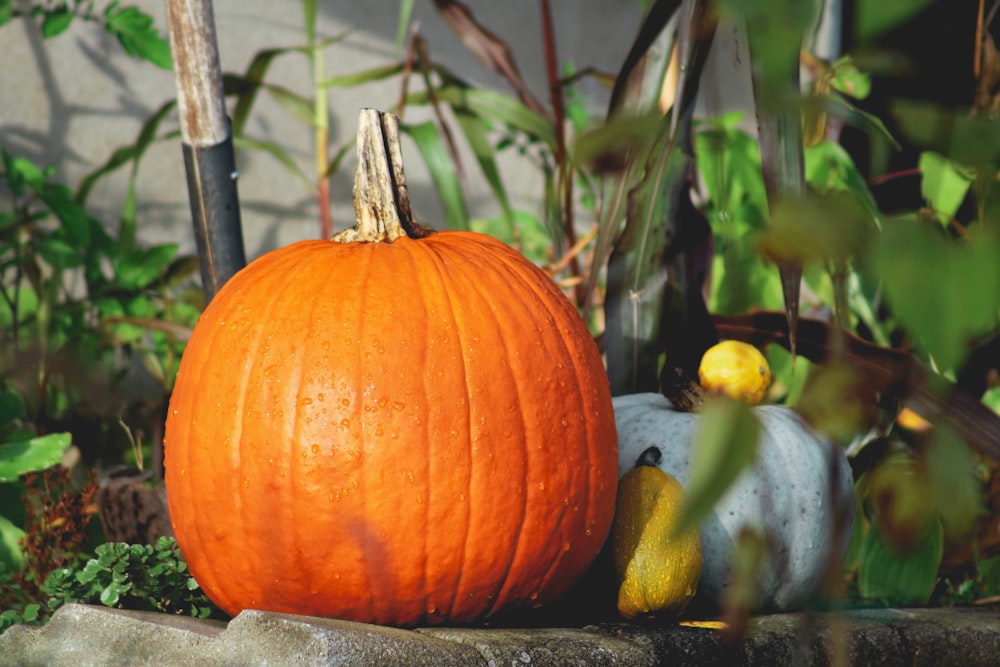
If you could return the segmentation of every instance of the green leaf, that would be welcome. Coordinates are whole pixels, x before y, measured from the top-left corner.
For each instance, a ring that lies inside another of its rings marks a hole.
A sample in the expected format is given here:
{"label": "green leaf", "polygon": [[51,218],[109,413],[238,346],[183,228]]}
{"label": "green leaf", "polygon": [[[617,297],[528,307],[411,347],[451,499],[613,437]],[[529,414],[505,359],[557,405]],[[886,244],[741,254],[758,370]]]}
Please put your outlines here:
{"label": "green leaf", "polygon": [[24,564],[24,554],[20,546],[20,541],[25,535],[24,531],[0,513],[0,581],[5,580],[8,576],[21,570]]}
{"label": "green leaf", "polygon": [[890,111],[900,126],[901,130],[916,146],[936,151],[961,164],[979,166],[992,171],[996,162],[1000,157],[1000,121],[989,115],[970,115],[967,110],[955,110],[920,101],[899,99],[890,103]]}
{"label": "green leaf", "polygon": [[946,226],[955,215],[966,196],[975,177],[974,171],[964,167],[942,155],[931,151],[926,151],[920,154],[919,167],[921,174],[921,194],[931,206],[941,222]]}
{"label": "green leaf", "polygon": [[57,36],[69,28],[74,18],[74,15],[65,4],[44,12],[44,17],[41,28],[42,36],[47,39]]}
{"label": "green leaf", "polygon": [[238,137],[243,135],[246,122],[258,94],[264,86],[264,80],[268,70],[274,59],[281,55],[299,49],[282,48],[259,50],[254,56],[243,75],[224,74],[223,83],[226,95],[237,95],[237,100],[232,113],[232,127],[233,135]]}
{"label": "green leaf", "polygon": [[264,88],[278,103],[282,107],[300,122],[311,127],[314,125],[314,117],[313,102],[301,95],[281,86],[270,84],[265,84]]}
{"label": "green leaf", "polygon": [[400,7],[398,20],[397,24],[396,47],[397,52],[401,52],[406,38],[406,32],[411,20],[413,8],[415,3],[414,0],[400,0]]}
{"label": "green leaf", "polygon": [[882,276],[889,304],[894,314],[927,353],[931,354],[942,369],[953,369],[967,356],[969,342],[996,326],[1000,295],[1000,242],[987,231],[972,230],[967,241],[957,242],[945,237],[938,228],[910,218],[889,223],[873,248],[872,259],[876,275]]}
{"label": "green leaf", "polygon": [[128,54],[146,60],[163,69],[172,70],[172,63],[169,44],[156,30],[153,17],[144,13],[137,7],[118,8],[118,2],[114,2],[106,8],[104,15],[104,23],[106,31],[115,36]]}
{"label": "green leaf", "polygon": [[17,196],[22,196],[26,188],[36,192],[43,190],[45,184],[46,176],[43,170],[25,158],[10,156],[4,149],[3,153],[5,172],[8,185]]}
{"label": "green leaf", "polygon": [[71,433],[53,433],[23,441],[0,443],[0,482],[6,482],[16,480],[19,476],[28,472],[44,470],[60,462],[64,452],[71,442]]}
{"label": "green leaf", "polygon": [[105,587],[101,593],[99,599],[102,604],[109,607],[115,607],[119,602],[122,591],[117,583],[112,582],[112,583]]}
{"label": "green leaf", "polygon": [[748,406],[741,402],[722,396],[709,396],[705,401],[700,415],[698,428],[692,447],[691,473],[675,534],[679,534],[696,525],[711,512],[716,503],[725,493],[744,470],[750,467],[756,457],[759,446],[761,428],[759,422]]}
{"label": "green leaf", "polygon": [[514,216],[495,158],[496,153],[490,143],[487,133],[488,127],[479,118],[460,110],[455,110],[455,117],[479,165],[485,179],[502,210],[507,223],[513,228],[514,222]]}
{"label": "green leaf", "polygon": [[978,525],[985,511],[983,485],[976,473],[976,466],[968,447],[946,423],[935,425],[928,446],[921,451],[924,472],[935,500],[935,507],[940,514],[946,537],[949,543],[956,544],[969,539],[971,533]]}
{"label": "green leaf", "polygon": [[360,85],[390,78],[402,73],[405,67],[401,62],[389,65],[379,66],[364,70],[343,75],[334,76],[324,80],[321,85],[326,87],[343,88],[348,88]]}
{"label": "green leaf", "polygon": [[53,212],[60,221],[68,237],[67,241],[79,247],[78,251],[81,255],[90,243],[92,228],[99,225],[74,198],[69,188],[61,184],[49,184],[38,193],[39,197]]}
{"label": "green leaf", "polygon": [[854,99],[863,100],[869,96],[871,89],[871,77],[858,69],[850,56],[844,56],[834,62],[831,68],[832,72],[830,83],[833,88]]}
{"label": "green leaf", "polygon": [[314,188],[314,183],[305,173],[290,154],[277,144],[272,142],[252,139],[244,137],[234,137],[234,144],[237,148],[246,149],[259,150],[268,153],[277,160],[291,173],[297,177],[310,189]]}
{"label": "green leaf", "polygon": [[855,22],[853,27],[856,41],[865,42],[873,39],[895,26],[904,22],[934,2],[934,0],[857,0],[854,6],[854,16]]}
{"label": "green leaf", "polygon": [[115,268],[116,283],[122,288],[128,290],[134,290],[143,289],[165,274],[166,270],[176,255],[178,248],[178,244],[164,244],[145,249],[138,248],[124,254]]}
{"label": "green leaf", "polygon": [[464,195],[453,160],[441,136],[437,126],[431,121],[415,125],[401,125],[400,130],[414,140],[428,168],[442,203],[447,227],[452,230],[467,230],[469,217]]}
{"label": "green leaf", "polygon": [[0,428],[4,427],[17,420],[25,418],[25,406],[22,394],[19,392],[11,390],[5,390],[0,393]]}
{"label": "green leaf", "polygon": [[760,247],[766,256],[777,262],[796,262],[801,263],[824,260],[844,261],[857,255],[867,247],[876,229],[869,214],[852,195],[845,193],[837,193],[829,195],[810,195],[792,198],[782,198],[775,203],[770,224],[760,237]]}
{"label": "green leaf", "polygon": [[[438,100],[491,121],[501,123],[509,127],[520,131],[552,148],[555,144],[555,134],[551,121],[512,97],[491,90],[474,88],[457,85],[445,85],[434,92]],[[407,104],[421,105],[431,103],[430,95],[423,90],[408,94]]]}
{"label": "green leaf", "polygon": [[933,592],[937,579],[937,573],[943,554],[944,532],[940,521],[934,520],[924,536],[918,543],[915,550],[905,554],[895,552],[873,526],[869,528],[862,541],[858,577],[859,592],[863,598],[881,601],[896,605],[918,605],[926,603]]}

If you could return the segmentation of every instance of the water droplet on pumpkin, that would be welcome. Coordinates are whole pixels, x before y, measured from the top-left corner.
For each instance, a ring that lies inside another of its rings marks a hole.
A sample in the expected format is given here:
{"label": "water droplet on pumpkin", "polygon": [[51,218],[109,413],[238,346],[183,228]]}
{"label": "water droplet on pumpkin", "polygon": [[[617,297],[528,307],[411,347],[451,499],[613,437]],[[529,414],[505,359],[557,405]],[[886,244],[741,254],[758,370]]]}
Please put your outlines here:
{"label": "water droplet on pumpkin", "polygon": [[375,434],[376,436],[380,437],[382,436],[384,432],[382,428],[377,428],[375,432]]}
{"label": "water droplet on pumpkin", "polygon": [[408,482],[413,483],[414,481],[414,473],[411,471],[407,471],[406,476]]}
{"label": "water droplet on pumpkin", "polygon": [[243,487],[245,488],[249,488],[249,480],[248,478],[244,478],[243,483]]}
{"label": "water droplet on pumpkin", "polygon": [[529,599],[533,601],[537,600],[539,596],[539,595],[537,591],[530,593]]}
{"label": "water droplet on pumpkin", "polygon": [[314,399],[307,397],[305,397],[301,399],[300,404],[303,405],[308,405],[312,404],[313,400]]}
{"label": "water droplet on pumpkin", "polygon": [[544,491],[545,490],[545,486],[544,482],[539,482],[538,487],[540,491]]}
{"label": "water droplet on pumpkin", "polygon": [[565,428],[569,426],[568,420],[564,419],[562,420],[561,421],[561,425]]}
{"label": "water droplet on pumpkin", "polygon": [[186,475],[186,469],[182,468],[179,471],[180,476],[182,476]]}
{"label": "water droplet on pumpkin", "polygon": [[416,502],[417,504],[421,504],[423,503],[423,499],[422,495],[418,494],[416,497]]}
{"label": "water droplet on pumpkin", "polygon": [[570,542],[566,542],[563,546],[563,551],[566,552],[570,551],[571,547],[571,543]]}
{"label": "water droplet on pumpkin", "polygon": [[339,572],[335,572],[337,573],[334,573],[333,577],[335,580],[339,580],[341,579],[341,575]]}
{"label": "water droplet on pumpkin", "polygon": [[393,409],[397,411],[401,411],[404,409],[405,405],[404,403],[397,401],[392,404]]}
{"label": "water droplet on pumpkin", "polygon": [[341,420],[340,424],[341,428],[346,430],[350,427],[351,423],[349,419],[345,418]]}
{"label": "water droplet on pumpkin", "polygon": [[465,502],[466,498],[465,494],[459,494],[459,496],[458,498],[460,502]]}
{"label": "water droplet on pumpkin", "polygon": [[319,444],[313,443],[310,448],[312,452],[314,455],[318,455],[320,453],[320,449],[321,449]]}

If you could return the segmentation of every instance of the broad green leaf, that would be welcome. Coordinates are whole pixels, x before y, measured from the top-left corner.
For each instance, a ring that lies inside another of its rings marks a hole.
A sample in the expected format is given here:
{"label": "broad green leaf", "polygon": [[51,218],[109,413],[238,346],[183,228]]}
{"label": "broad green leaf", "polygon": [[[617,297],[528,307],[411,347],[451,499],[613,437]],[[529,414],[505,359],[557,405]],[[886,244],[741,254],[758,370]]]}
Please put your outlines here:
{"label": "broad green leaf", "polygon": [[853,159],[840,144],[825,140],[804,149],[806,180],[811,189],[822,194],[828,194],[838,192],[850,192],[858,202],[862,204],[872,220],[878,220],[881,216],[876,202],[868,187],[865,177],[859,171]]}
{"label": "broad green leaf", "polygon": [[82,249],[75,245],[55,236],[51,236],[42,240],[36,247],[36,252],[52,267],[60,270],[77,268],[83,265],[83,258],[80,253]]}
{"label": "broad green leaf", "polygon": [[871,90],[871,78],[869,74],[860,71],[854,63],[851,56],[843,56],[833,63],[831,71],[830,85],[836,90],[854,99],[861,100],[867,98]]}
{"label": "broad green leaf", "polygon": [[945,237],[939,229],[911,218],[888,223],[884,232],[874,245],[872,259],[876,274],[882,277],[890,308],[912,336],[943,370],[954,369],[968,354],[967,346],[976,336],[984,334],[996,326],[1000,295],[1000,242],[988,232],[972,229],[967,240],[959,242]]}
{"label": "broad green leaf", "polygon": [[845,261],[857,255],[866,248],[876,230],[868,213],[851,194],[844,193],[828,195],[815,195],[793,198],[783,198],[776,201],[771,216],[771,223],[761,236],[760,247],[764,254],[777,262],[792,262],[803,263],[824,260]]}
{"label": "broad green leaf", "polygon": [[5,149],[3,152],[6,181],[16,195],[22,196],[26,188],[36,192],[40,191],[44,188],[46,177],[45,172],[26,158],[12,157]]}
{"label": "broad green leaf", "polygon": [[950,543],[958,543],[969,538],[984,513],[982,480],[976,474],[975,465],[970,450],[947,424],[942,423],[935,426],[928,446],[921,452],[924,474],[930,485],[930,491],[935,499],[935,508],[940,514],[945,534]]}
{"label": "broad green leaf", "polygon": [[941,222],[947,227],[965,198],[975,177],[974,172],[935,152],[926,151],[920,154],[919,167],[921,174],[921,194],[931,206]]}
{"label": "broad green leaf", "polygon": [[725,493],[739,476],[752,465],[759,447],[761,425],[749,407],[740,401],[721,396],[711,396],[705,399],[692,448],[691,472],[680,517],[675,531],[678,535],[690,527],[696,525],[711,512],[716,503]]}
{"label": "broad green leaf", "polygon": [[591,165],[600,170],[612,170],[617,166],[615,162],[620,160],[628,151],[635,151],[641,146],[653,141],[657,135],[662,116],[657,110],[640,116],[620,114],[597,127],[584,132],[577,137],[573,145],[571,158],[574,163],[580,165]]}
{"label": "broad green leaf", "polygon": [[864,599],[883,601],[895,605],[924,605],[929,599],[936,583],[938,570],[943,554],[943,529],[940,521],[934,520],[923,539],[919,540],[915,550],[905,554],[896,553],[881,536],[877,529],[870,526],[862,541],[858,578],[859,592]]}
{"label": "broad green leaf", "polygon": [[930,103],[911,100],[896,100],[890,104],[890,111],[901,128],[901,132],[919,147],[934,150],[959,163],[991,169],[1000,157],[1000,121],[988,115],[970,116],[967,111],[941,107]]}
{"label": "broad green leaf", "polygon": [[41,27],[42,36],[47,39],[57,36],[67,30],[73,22],[74,15],[64,3],[44,12],[44,16]]}
{"label": "broad green leaf", "polygon": [[81,252],[90,245],[92,228],[100,226],[74,198],[72,191],[63,184],[49,184],[38,193],[40,199],[49,207],[59,220],[67,236],[67,240],[77,246]]}
{"label": "broad green leaf", "polygon": [[136,7],[118,8],[118,2],[112,2],[105,11],[104,17],[106,30],[117,38],[127,54],[144,59],[165,70],[172,70],[172,62],[169,43],[157,31],[152,17]]}
{"label": "broad green leaf", "polygon": [[873,39],[895,26],[904,22],[934,2],[934,0],[857,0],[854,6],[854,37],[859,42],[865,42]]}
{"label": "broad green leaf", "polygon": [[23,419],[25,415],[25,406],[23,398],[20,392],[9,390],[3,390],[0,394],[0,428],[8,425],[15,420]]}
{"label": "broad green leaf", "polygon": [[115,269],[116,281],[120,287],[129,290],[139,290],[147,287],[153,281],[163,276],[166,269],[174,258],[178,248],[178,244],[164,244],[146,248],[136,248],[122,255]]}
{"label": "broad green leaf", "polygon": [[442,202],[447,228],[454,230],[467,230],[469,218],[464,195],[453,160],[444,142],[436,125],[429,121],[416,125],[401,125],[400,130],[414,140],[427,166]]}
{"label": "broad green leaf", "polygon": [[4,443],[0,444],[0,482],[7,482],[15,480],[21,475],[30,472],[43,470],[60,462],[64,452],[71,442],[71,433],[55,433],[33,438],[29,440]]}
{"label": "broad green leaf", "polygon": [[9,23],[12,17],[12,0],[0,0],[0,27]]}
{"label": "broad green leaf", "polygon": [[19,543],[25,535],[24,531],[13,523],[5,516],[0,513],[0,581],[5,580],[9,575],[20,571],[24,564],[24,555]]}

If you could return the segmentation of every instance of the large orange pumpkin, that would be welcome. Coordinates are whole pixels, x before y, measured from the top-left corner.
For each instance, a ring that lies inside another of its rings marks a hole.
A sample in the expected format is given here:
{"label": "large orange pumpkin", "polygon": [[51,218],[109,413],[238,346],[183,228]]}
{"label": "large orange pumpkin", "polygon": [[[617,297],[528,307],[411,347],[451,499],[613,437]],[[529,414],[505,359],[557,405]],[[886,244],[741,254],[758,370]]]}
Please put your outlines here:
{"label": "large orange pumpkin", "polygon": [[600,549],[611,524],[617,479],[617,435],[608,384],[598,350],[576,311],[544,273],[502,242],[475,233],[439,232],[422,236],[409,217],[393,119],[370,110],[362,113],[355,201],[360,225],[345,239],[300,242],[262,256],[231,279],[205,310],[188,344],[171,399],[165,434],[166,480],[173,529],[193,575],[213,601],[232,615],[248,607],[397,625],[470,621],[515,604],[540,605],[560,595],[583,573]]}

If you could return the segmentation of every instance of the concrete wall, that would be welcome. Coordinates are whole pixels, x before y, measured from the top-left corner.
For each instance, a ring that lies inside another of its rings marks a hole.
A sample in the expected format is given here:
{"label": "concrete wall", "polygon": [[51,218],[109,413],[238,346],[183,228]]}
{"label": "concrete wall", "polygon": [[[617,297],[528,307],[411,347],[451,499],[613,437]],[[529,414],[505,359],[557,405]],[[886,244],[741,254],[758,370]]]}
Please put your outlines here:
{"label": "concrete wall", "polygon": [[[69,32],[45,42],[33,22],[19,20],[0,28],[0,142],[8,151],[57,168],[60,180],[75,187],[81,177],[103,162],[115,147],[132,143],[145,119],[175,94],[173,74],[124,55],[121,48],[98,25],[77,21]],[[237,156],[247,254],[251,258],[277,246],[319,235],[316,206],[307,188],[267,154],[243,150]],[[616,72],[636,33],[641,17],[640,0],[554,0],[552,5],[558,27],[557,38],[561,59]],[[402,59],[395,47],[399,3],[386,0],[360,1],[329,0],[320,3],[319,33],[323,36],[348,35],[326,51],[327,76],[349,73]],[[259,49],[303,43],[301,4],[290,0],[215,0],[214,4],[223,70],[242,71]],[[177,241],[190,253],[193,243],[179,139],[154,146],[141,164],[138,189],[140,237],[150,243]],[[510,44],[528,81],[539,98],[546,99],[539,9],[536,0],[467,0],[478,19]],[[504,84],[475,60],[437,14],[430,0],[417,0],[414,15],[437,60],[471,81],[508,91]],[[253,137],[278,142],[293,153],[308,174],[312,169],[312,133],[269,98],[262,96],[247,128]],[[339,147],[354,135],[359,106],[389,107],[399,98],[399,78],[346,91],[332,90],[331,139]],[[415,146],[403,144],[416,215],[431,223],[442,219],[441,209]],[[535,170],[512,155],[500,165],[517,207],[537,214],[541,183]],[[89,200],[92,211],[101,219],[115,223],[128,186],[124,172],[102,181]],[[278,59],[268,79],[306,95],[311,90],[307,59],[292,54]],[[353,225],[350,194],[354,165],[353,155],[331,182],[335,229]],[[498,213],[471,157],[468,161],[470,213],[475,217],[492,217]],[[162,31],[166,29],[163,0],[131,0],[122,4],[134,4],[155,16]],[[590,83],[583,89],[593,100],[595,114],[602,113],[608,92]],[[420,120],[421,109],[410,109],[407,121]],[[176,128],[176,117],[170,118],[169,128]]]}

